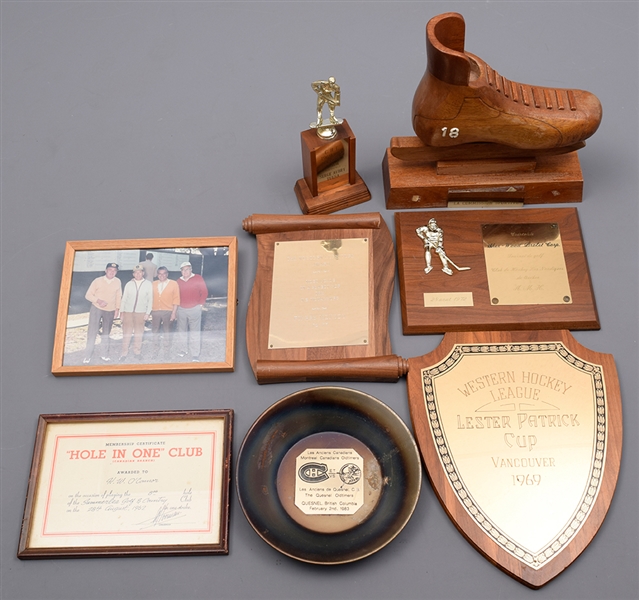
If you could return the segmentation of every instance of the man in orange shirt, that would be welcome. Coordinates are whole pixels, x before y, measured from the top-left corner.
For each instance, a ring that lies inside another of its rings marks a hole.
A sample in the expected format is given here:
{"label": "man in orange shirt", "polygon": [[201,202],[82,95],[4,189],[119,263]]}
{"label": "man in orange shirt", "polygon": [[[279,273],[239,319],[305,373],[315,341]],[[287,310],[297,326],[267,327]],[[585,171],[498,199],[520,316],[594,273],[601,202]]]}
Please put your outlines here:
{"label": "man in orange shirt", "polygon": [[171,324],[176,320],[177,310],[180,303],[180,291],[177,282],[168,278],[169,272],[165,266],[160,266],[157,271],[157,280],[153,282],[153,292],[152,327],[154,350],[155,357],[159,354],[160,348],[162,348],[165,360],[168,359],[171,345]]}

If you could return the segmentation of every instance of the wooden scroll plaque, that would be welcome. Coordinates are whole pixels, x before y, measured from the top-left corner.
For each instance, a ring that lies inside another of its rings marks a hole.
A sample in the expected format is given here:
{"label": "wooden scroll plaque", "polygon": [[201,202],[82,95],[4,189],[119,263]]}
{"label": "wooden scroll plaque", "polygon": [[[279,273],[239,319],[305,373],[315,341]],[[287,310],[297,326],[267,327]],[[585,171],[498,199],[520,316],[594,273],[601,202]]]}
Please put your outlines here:
{"label": "wooden scroll plaque", "polygon": [[[466,211],[437,211],[396,213],[396,236],[398,252],[400,291],[404,334],[440,333],[454,331],[555,329],[600,329],[576,208],[550,208],[546,209],[514,209]],[[429,243],[431,267],[427,265]]]}
{"label": "wooden scroll plaque", "polygon": [[342,216],[309,215],[305,216],[253,215],[244,220],[243,229],[257,236],[258,266],[247,314],[246,331],[248,355],[258,383],[270,383],[286,381],[395,381],[406,373],[407,361],[391,353],[391,344],[387,326],[394,281],[394,253],[390,233],[379,212]]}
{"label": "wooden scroll plaque", "polygon": [[469,542],[493,564],[528,587],[539,588],[563,571],[585,550],[599,529],[610,506],[619,474],[622,445],[622,414],[619,384],[613,356],[592,351],[578,344],[568,330],[555,331],[447,333],[439,347],[425,356],[409,359],[408,392],[412,423],[431,484],[448,516]]}

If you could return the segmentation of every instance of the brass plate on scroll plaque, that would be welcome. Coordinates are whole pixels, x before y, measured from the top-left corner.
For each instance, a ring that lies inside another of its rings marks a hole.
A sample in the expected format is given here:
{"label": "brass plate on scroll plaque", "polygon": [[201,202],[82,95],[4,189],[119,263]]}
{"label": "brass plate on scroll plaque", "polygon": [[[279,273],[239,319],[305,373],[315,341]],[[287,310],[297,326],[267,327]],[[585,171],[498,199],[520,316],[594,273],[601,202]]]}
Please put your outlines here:
{"label": "brass plate on scroll plaque", "polygon": [[338,346],[366,344],[368,339],[369,263],[369,247],[368,238],[343,239],[286,241],[275,242],[269,336],[268,341],[269,349]]}
{"label": "brass plate on scroll plaque", "polygon": [[621,443],[621,410],[616,374],[611,356],[595,354],[579,346],[568,332],[492,333],[447,335],[439,349],[441,358],[427,356],[410,360],[409,395],[412,417],[427,468],[438,495],[456,525],[474,545],[501,568],[530,587],[539,587],[567,567],[594,536],[607,510],[617,476]]}
{"label": "brass plate on scroll plaque", "polygon": [[568,304],[572,302],[570,288],[559,227],[558,223],[526,223],[522,224],[486,224],[482,226],[484,253],[491,304],[510,305],[541,304]]}

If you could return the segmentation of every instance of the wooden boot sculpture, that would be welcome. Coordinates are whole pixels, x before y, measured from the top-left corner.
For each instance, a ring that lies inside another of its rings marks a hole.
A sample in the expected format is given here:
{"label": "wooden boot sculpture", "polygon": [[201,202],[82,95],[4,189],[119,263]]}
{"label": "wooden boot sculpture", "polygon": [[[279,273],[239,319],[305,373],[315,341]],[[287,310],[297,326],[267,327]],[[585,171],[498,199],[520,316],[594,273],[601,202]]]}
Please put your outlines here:
{"label": "wooden boot sculpture", "polygon": [[[576,152],[597,129],[602,118],[602,107],[596,96],[589,92],[575,89],[546,88],[513,82],[505,78],[480,58],[464,50],[465,22],[459,13],[445,13],[430,20],[426,27],[427,68],[413,98],[412,121],[417,137],[396,137],[391,139],[390,156],[385,157],[384,172],[388,208],[405,208],[429,205],[446,205],[452,198],[469,200],[486,199],[491,192],[496,200],[512,199],[523,203],[581,201],[583,182]],[[457,182],[457,194],[446,177],[464,175],[471,178]],[[477,191],[479,183],[487,184],[488,174],[494,174],[489,186],[493,191]],[[482,176],[482,182],[473,180],[472,176]],[[433,187],[443,187],[433,196]],[[436,167],[422,165],[438,161]],[[529,173],[517,176],[512,173]],[[423,199],[430,194],[430,201]]]}

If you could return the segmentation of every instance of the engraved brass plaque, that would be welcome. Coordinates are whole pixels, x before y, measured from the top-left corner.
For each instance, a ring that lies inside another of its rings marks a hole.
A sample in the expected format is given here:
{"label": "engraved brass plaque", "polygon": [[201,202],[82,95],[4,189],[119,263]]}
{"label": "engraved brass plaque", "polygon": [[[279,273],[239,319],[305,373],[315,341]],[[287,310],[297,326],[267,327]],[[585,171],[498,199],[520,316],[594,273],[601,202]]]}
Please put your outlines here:
{"label": "engraved brass plaque", "polygon": [[424,402],[429,425],[442,471],[460,504],[477,526],[501,549],[534,570],[542,568],[572,542],[588,519],[602,487],[609,424],[603,367],[578,357],[561,342],[525,344],[456,344],[443,361],[421,370]]}
{"label": "engraved brass plaque", "polygon": [[473,296],[472,292],[457,292],[449,293],[445,292],[441,293],[429,292],[423,294],[424,302],[424,307],[449,307],[470,306],[474,306]]}
{"label": "engraved brass plaque", "polygon": [[505,224],[487,224],[482,226],[483,243],[491,305],[572,304],[572,297],[558,223],[537,223]]}
{"label": "engraved brass plaque", "polygon": [[383,487],[383,478],[379,462],[369,448],[361,441],[347,434],[336,432],[321,432],[306,437],[298,442],[287,452],[278,469],[277,480],[277,492],[283,507],[291,518],[308,529],[324,533],[334,533],[348,530],[364,522],[372,514],[380,499]]}
{"label": "engraved brass plaque", "polygon": [[367,344],[369,339],[369,238],[347,238],[349,239],[288,241],[276,242],[274,252],[272,287],[268,345],[269,349],[361,345]]}

